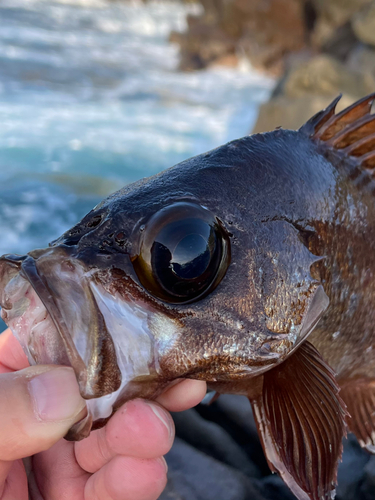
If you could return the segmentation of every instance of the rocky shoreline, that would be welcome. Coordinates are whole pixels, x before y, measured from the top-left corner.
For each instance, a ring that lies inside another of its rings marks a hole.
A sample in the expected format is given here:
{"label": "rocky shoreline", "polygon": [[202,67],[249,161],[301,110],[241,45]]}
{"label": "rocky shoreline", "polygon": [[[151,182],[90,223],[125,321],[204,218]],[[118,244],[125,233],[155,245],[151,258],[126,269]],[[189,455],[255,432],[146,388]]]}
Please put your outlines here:
{"label": "rocky shoreline", "polygon": [[278,126],[286,128],[298,128],[311,116],[324,107],[342,91],[343,95],[339,110],[355,100],[375,90],[375,0],[200,0],[204,12],[198,16],[188,16],[188,30],[184,33],[171,33],[171,39],[179,44],[181,57],[180,68],[184,70],[195,70],[215,65],[236,66],[245,58],[254,67],[280,79],[271,100],[262,107],[254,132],[271,130]]}

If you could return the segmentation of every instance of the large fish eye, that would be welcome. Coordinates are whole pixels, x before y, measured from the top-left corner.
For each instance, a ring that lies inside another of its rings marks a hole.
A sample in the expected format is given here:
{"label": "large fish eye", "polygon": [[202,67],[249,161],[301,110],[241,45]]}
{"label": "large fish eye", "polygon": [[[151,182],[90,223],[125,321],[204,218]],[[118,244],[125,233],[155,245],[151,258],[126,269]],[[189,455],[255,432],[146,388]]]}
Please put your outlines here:
{"label": "large fish eye", "polygon": [[228,235],[218,220],[206,209],[196,204],[189,202],[177,202],[155,213],[140,230],[141,232],[138,253],[132,257],[133,265],[141,284],[153,295],[165,301],[172,303],[187,303],[199,299],[214,289],[224,276],[230,261],[230,247]]}

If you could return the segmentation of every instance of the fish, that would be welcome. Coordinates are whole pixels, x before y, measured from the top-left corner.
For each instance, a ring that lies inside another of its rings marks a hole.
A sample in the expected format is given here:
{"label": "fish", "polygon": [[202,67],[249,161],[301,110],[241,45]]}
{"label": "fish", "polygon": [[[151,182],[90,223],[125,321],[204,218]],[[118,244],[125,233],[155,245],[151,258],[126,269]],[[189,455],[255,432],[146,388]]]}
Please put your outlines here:
{"label": "fish", "polygon": [[335,112],[340,96],[296,131],[281,129],[247,136],[185,161],[154,176],[129,185],[105,199],[72,228],[47,247],[30,251],[27,255],[6,254],[0,258],[0,299],[2,317],[19,341],[32,364],[55,364],[73,367],[82,397],[87,400],[87,416],[70,429],[66,439],[79,440],[103,425],[123,403],[137,397],[154,399],[179,379],[204,380],[217,395],[225,393],[245,395],[251,403],[260,438],[270,469],[278,473],[299,500],[330,500],[334,497],[343,439],[350,430],[364,449],[375,454],[375,173],[375,115],[371,114],[374,92],[339,113]]}

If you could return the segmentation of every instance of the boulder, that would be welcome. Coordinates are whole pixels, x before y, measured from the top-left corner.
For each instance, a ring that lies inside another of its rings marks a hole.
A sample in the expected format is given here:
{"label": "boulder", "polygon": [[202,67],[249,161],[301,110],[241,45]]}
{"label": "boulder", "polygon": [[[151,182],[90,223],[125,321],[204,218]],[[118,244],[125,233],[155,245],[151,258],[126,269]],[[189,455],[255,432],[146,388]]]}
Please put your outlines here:
{"label": "boulder", "polygon": [[364,8],[359,11],[355,14],[353,18],[352,23],[353,30],[356,35],[363,43],[375,46],[375,2],[373,1]]}
{"label": "boulder", "polygon": [[331,56],[323,54],[314,57],[307,61],[292,67],[287,74],[284,80],[283,88],[283,92],[286,96],[294,98],[309,95],[333,96],[342,93],[354,98],[359,98],[372,92],[375,87],[375,80],[363,74],[362,72],[347,68],[345,65]]}
{"label": "boulder", "polygon": [[[176,426],[176,441],[166,458],[168,463],[168,486],[158,500],[296,500],[278,475],[272,475],[267,465],[258,437],[249,402],[245,397],[225,395],[209,406],[199,405],[194,409],[174,415]],[[360,448],[354,436],[350,435],[348,440],[344,440],[343,460],[339,467],[338,476],[337,500],[373,500],[375,484],[375,459]]]}
{"label": "boulder", "polygon": [[368,47],[361,45],[351,52],[346,62],[347,69],[356,73],[362,74],[363,80],[366,84],[366,88],[371,88],[371,92],[375,90],[375,48]]}
{"label": "boulder", "polygon": [[352,18],[352,16],[363,7],[371,2],[371,0],[310,0],[317,13],[318,17],[325,19],[333,25],[337,27],[342,25]]}
{"label": "boulder", "polygon": [[[307,96],[296,98],[281,95],[264,104],[260,108],[258,118],[252,133],[259,133],[273,130],[278,127],[295,130],[301,126],[311,117],[316,113],[323,109],[332,101],[335,96]],[[346,98],[344,102],[348,103],[350,100]]]}
{"label": "boulder", "polygon": [[320,48],[325,45],[334,34],[337,29],[350,21],[354,14],[370,2],[372,0],[310,0],[313,8],[316,14],[316,21],[312,38],[313,45]]}
{"label": "boulder", "polygon": [[353,49],[363,43],[375,45],[375,0],[200,0],[204,11],[199,15],[188,19],[188,30],[184,33],[173,33],[171,39],[181,46],[181,60],[180,69],[187,70],[198,69],[217,64],[232,66],[245,56],[253,66],[276,76],[282,75],[292,56],[303,53],[307,56],[320,53],[328,54],[344,62]]}
{"label": "boulder", "polygon": [[180,69],[187,71],[197,69],[202,69],[225,59],[223,58],[235,56],[236,46],[235,39],[227,34],[217,22],[217,17],[211,9],[208,9],[208,13],[201,16],[197,16],[189,15],[187,19],[188,29],[186,33],[171,32],[170,40],[180,45]]}
{"label": "boulder", "polygon": [[305,45],[306,39],[306,29],[304,17],[303,3],[299,0],[272,0],[268,1],[260,0],[236,0],[226,4],[222,26],[225,32],[238,39],[237,50],[246,55],[253,65],[258,68],[264,68],[270,72],[279,73],[283,68],[282,62],[285,55],[289,53],[301,50]]}
{"label": "boulder", "polygon": [[338,94],[343,93],[343,97],[337,107],[338,111],[349,105],[356,100],[374,91],[375,87],[375,52],[367,50],[361,52],[345,65],[329,55],[319,55],[314,57],[306,62],[299,62],[293,65],[283,78],[270,101],[261,106],[257,122],[254,129],[255,132],[262,132],[272,130],[280,125],[284,128],[297,129],[313,115],[328,105]]}
{"label": "boulder", "polygon": [[300,50],[306,45],[307,31],[305,20],[304,2],[300,0],[201,0],[205,11],[202,15],[195,17],[190,16],[188,20],[188,29],[186,33],[172,35],[172,39],[180,44],[181,60],[180,66],[182,70],[199,69],[220,62],[232,65],[235,58],[245,55],[255,67],[266,70],[274,74],[281,74],[284,59],[287,54]]}

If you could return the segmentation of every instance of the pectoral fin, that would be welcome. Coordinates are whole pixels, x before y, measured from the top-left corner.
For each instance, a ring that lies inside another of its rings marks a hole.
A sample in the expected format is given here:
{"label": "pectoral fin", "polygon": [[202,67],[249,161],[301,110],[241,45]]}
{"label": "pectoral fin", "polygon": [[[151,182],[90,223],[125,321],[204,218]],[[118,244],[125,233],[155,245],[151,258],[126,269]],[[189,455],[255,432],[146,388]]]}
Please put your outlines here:
{"label": "pectoral fin", "polygon": [[249,397],[252,404],[262,444],[271,470],[280,474],[283,479],[299,500],[331,500],[336,481],[338,462],[342,453],[342,439],[346,434],[345,419],[347,415],[345,404],[338,395],[339,389],[332,370],[323,360],[316,349],[306,341],[292,356],[275,368],[265,373],[257,395],[253,394]]}
{"label": "pectoral fin", "polygon": [[357,378],[350,380],[340,380],[341,390],[341,395],[347,406],[351,417],[348,421],[348,426],[351,432],[355,434],[361,446],[371,453],[375,453],[375,380],[367,378]]}

